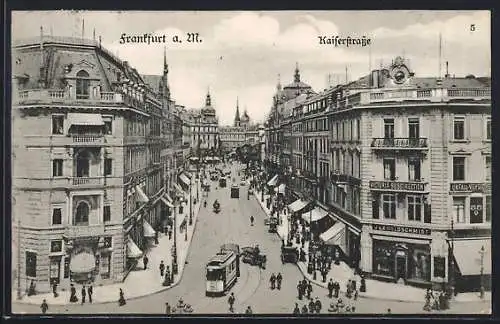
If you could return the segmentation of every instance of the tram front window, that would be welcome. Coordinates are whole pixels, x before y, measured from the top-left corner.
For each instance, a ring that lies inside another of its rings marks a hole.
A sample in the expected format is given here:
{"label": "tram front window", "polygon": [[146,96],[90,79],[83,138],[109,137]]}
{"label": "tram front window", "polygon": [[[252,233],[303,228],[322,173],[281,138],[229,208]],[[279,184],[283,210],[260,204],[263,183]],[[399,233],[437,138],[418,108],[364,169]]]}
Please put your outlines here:
{"label": "tram front window", "polygon": [[223,269],[207,269],[207,272],[206,279],[210,281],[223,280]]}

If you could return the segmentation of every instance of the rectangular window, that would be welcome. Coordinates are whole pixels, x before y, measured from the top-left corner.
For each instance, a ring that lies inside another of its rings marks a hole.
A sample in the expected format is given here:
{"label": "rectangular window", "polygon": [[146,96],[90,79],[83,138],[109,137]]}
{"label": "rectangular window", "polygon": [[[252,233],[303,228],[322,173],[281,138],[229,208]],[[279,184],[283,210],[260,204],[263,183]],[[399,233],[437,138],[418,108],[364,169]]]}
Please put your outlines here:
{"label": "rectangular window", "polygon": [[64,123],[64,116],[60,115],[53,115],[52,118],[52,134],[57,135],[62,135],[63,133],[64,127],[63,129]]}
{"label": "rectangular window", "polygon": [[108,237],[104,237],[104,241],[103,242],[104,248],[112,248],[112,237],[110,236],[106,236]]}
{"label": "rectangular window", "polygon": [[108,118],[104,119],[104,134],[107,135],[111,135],[112,133],[112,122],[111,118]]}
{"label": "rectangular window", "polygon": [[384,179],[387,180],[391,180],[391,181],[395,180],[396,175],[395,174],[395,159],[393,158],[387,158],[383,160],[384,172]]}
{"label": "rectangular window", "polygon": [[63,160],[61,159],[54,159],[52,164],[53,168],[53,177],[63,176]]}
{"label": "rectangular window", "polygon": [[104,175],[112,175],[112,159],[108,158],[105,158],[104,163]]}
{"label": "rectangular window", "polygon": [[37,275],[37,270],[36,272],[37,264],[37,254],[34,252],[26,251],[26,255],[25,253],[26,259],[26,276],[29,277],[36,277]]}
{"label": "rectangular window", "polygon": [[491,156],[486,156],[485,159],[485,177],[485,182],[491,182],[491,172],[492,174],[491,167]]}
{"label": "rectangular window", "polygon": [[51,243],[50,248],[50,252],[53,253],[62,252],[62,240],[55,240],[50,242]]}
{"label": "rectangular window", "polygon": [[491,130],[491,117],[487,117],[486,122],[486,138],[487,140],[491,140],[492,139]]}
{"label": "rectangular window", "polygon": [[465,116],[455,116],[454,119],[454,139],[457,140],[464,140],[465,138]]}
{"label": "rectangular window", "polygon": [[465,197],[453,197],[453,208],[452,212],[453,212],[454,221],[457,223],[465,223]]}
{"label": "rectangular window", "polygon": [[360,140],[360,125],[361,121],[359,118],[356,123],[356,139],[359,140]]}
{"label": "rectangular window", "polygon": [[492,211],[491,202],[491,196],[486,196],[485,199],[485,222],[491,222],[491,215]]}
{"label": "rectangular window", "polygon": [[470,200],[470,223],[473,224],[483,223],[483,198],[481,197],[471,197]]}
{"label": "rectangular window", "polygon": [[409,181],[420,181],[421,179],[421,164],[420,159],[415,157],[412,157],[408,159],[408,169]]}
{"label": "rectangular window", "polygon": [[61,225],[62,223],[62,208],[53,208],[52,217],[52,225]]}
{"label": "rectangular window", "polygon": [[106,222],[110,222],[111,220],[111,209],[109,205],[108,206],[104,206],[103,215],[103,221]]}
{"label": "rectangular window", "polygon": [[453,157],[453,181],[464,181],[465,179],[465,157]]}
{"label": "rectangular window", "polygon": [[383,210],[384,218],[387,219],[396,219],[396,198],[395,194],[385,194],[381,197],[383,197]]}
{"label": "rectangular window", "polygon": [[408,197],[407,195],[408,216],[408,220],[411,221],[421,221],[422,219],[422,198],[419,196],[413,196],[409,195]]}
{"label": "rectangular window", "polygon": [[420,135],[419,133],[420,129],[419,119],[417,118],[409,118],[408,121],[408,137],[411,139],[418,139]]}
{"label": "rectangular window", "polygon": [[395,127],[394,123],[394,119],[390,118],[388,119],[384,119],[384,138],[389,139],[393,139],[394,137],[394,127]]}

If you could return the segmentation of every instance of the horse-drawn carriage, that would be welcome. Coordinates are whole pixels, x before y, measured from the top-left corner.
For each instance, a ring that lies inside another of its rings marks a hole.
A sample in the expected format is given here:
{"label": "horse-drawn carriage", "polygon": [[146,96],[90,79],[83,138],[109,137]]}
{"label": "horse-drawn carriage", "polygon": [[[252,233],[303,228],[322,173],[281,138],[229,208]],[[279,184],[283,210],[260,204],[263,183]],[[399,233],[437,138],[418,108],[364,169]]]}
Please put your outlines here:
{"label": "horse-drawn carriage", "polygon": [[243,247],[241,252],[242,262],[245,263],[252,265],[256,265],[265,270],[267,258],[266,255],[260,253],[260,250],[256,247]]}
{"label": "horse-drawn carriage", "polygon": [[297,247],[285,245],[281,247],[281,260],[283,264],[288,262],[289,263],[297,263],[297,262],[299,258],[299,252],[297,248]]}

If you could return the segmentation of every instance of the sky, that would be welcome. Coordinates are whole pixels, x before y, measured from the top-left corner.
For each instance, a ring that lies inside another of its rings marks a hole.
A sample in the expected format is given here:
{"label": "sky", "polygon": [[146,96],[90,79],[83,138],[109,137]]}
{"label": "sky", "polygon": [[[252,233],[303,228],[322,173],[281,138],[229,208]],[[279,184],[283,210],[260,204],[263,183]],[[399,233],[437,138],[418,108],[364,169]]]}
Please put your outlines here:
{"label": "sky", "polygon": [[[163,53],[166,48],[171,94],[177,104],[190,108],[202,108],[208,88],[221,124],[233,124],[237,97],[241,114],[245,108],[253,121],[262,122],[269,113],[278,78],[283,86],[292,82],[296,64],[298,64],[302,81],[310,85],[317,92],[327,88],[328,82],[341,82],[355,80],[381,65],[386,66],[397,56],[404,56],[415,76],[439,76],[439,34],[441,34],[441,74],[445,74],[445,62],[449,61],[449,73],[458,77],[468,75],[491,76],[490,15],[488,11],[224,11],[190,11],[162,12],[130,11],[126,12],[82,11],[20,11],[12,13],[12,40],[40,36],[40,25],[48,35],[93,38],[94,30],[97,39],[101,35],[102,45],[136,68],[142,74],[163,74]],[[370,39],[370,46],[352,45],[348,47],[320,44],[318,36],[333,36]],[[166,43],[143,44],[139,43],[120,44],[121,35],[142,35],[146,33],[166,36]],[[187,33],[197,33],[202,42],[187,43]],[[178,35],[182,43],[172,42],[173,35]]]}

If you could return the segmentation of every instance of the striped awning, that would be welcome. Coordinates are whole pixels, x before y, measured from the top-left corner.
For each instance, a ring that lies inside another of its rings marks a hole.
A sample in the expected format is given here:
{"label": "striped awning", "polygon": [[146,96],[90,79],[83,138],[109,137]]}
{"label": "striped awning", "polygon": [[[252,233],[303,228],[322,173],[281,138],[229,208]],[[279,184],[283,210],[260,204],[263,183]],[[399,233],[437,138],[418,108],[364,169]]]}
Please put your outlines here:
{"label": "striped awning", "polygon": [[308,212],[302,214],[302,219],[307,222],[314,222],[318,221],[322,219],[328,215],[328,212],[318,207],[315,207],[315,208]]}
{"label": "striped awning", "polygon": [[285,192],[286,186],[285,184],[280,184],[279,186],[275,188],[275,192],[282,194],[286,193]]}
{"label": "striped awning", "polygon": [[145,220],[143,222],[143,231],[144,237],[149,238],[154,238],[156,234],[156,232],[150,224]]}
{"label": "striped awning", "polygon": [[82,252],[72,256],[70,262],[70,271],[74,273],[88,273],[94,270],[96,266],[96,261],[95,256],[91,253],[87,251]]}
{"label": "striped awning", "polygon": [[142,252],[132,239],[131,237],[128,237],[126,253],[128,258],[132,258],[134,259],[142,257],[143,253]]}
{"label": "striped awning", "polygon": [[70,125],[87,126],[103,126],[104,122],[101,115],[100,114],[82,113],[68,113],[68,120]]}
{"label": "striped awning", "polygon": [[291,212],[297,212],[301,210],[307,206],[309,202],[299,199],[288,205],[288,207]]}
{"label": "striped awning", "polygon": [[139,186],[136,186],[136,194],[139,202],[141,202],[145,203],[149,202],[149,198],[147,196]]}
{"label": "striped awning", "polygon": [[181,187],[176,183],[174,183],[173,186],[174,187],[178,194],[182,195],[186,194],[185,193]]}
{"label": "striped awning", "polygon": [[183,172],[179,177],[180,180],[187,186],[191,185],[190,184],[190,180]]}
{"label": "striped awning", "polygon": [[167,199],[164,197],[166,196],[160,198],[160,199],[167,207],[172,208],[174,207],[172,203]]}
{"label": "striped awning", "polygon": [[337,222],[331,227],[326,231],[324,233],[320,234],[320,239],[326,244],[339,246],[343,251],[345,253],[346,253],[345,234],[346,225],[345,224],[341,222]]}
{"label": "striped awning", "polygon": [[[463,276],[480,275],[481,273],[481,265],[483,268],[483,274],[491,276],[492,270],[491,240],[491,239],[469,239],[465,240],[453,240],[453,251],[455,259],[460,271]],[[481,261],[481,249],[484,248],[483,260]]]}

